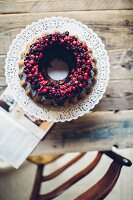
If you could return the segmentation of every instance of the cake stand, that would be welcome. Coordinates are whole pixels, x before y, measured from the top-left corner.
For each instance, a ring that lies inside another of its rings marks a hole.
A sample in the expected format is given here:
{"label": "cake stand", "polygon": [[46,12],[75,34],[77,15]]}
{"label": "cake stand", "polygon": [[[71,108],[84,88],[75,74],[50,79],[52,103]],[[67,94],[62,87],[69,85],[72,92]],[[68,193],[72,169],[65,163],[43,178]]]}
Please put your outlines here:
{"label": "cake stand", "polygon": [[[77,119],[79,116],[83,116],[86,113],[90,112],[95,106],[103,96],[106,89],[109,78],[110,67],[108,55],[104,45],[99,37],[89,28],[87,26],[76,20],[64,17],[53,17],[49,18],[45,18],[33,23],[29,25],[19,33],[13,41],[11,45],[7,54],[5,69],[6,80],[8,85],[12,91],[15,101],[30,115],[43,120],[58,122],[62,122],[69,121],[73,119]],[[85,99],[81,101],[75,105],[71,105],[68,107],[63,107],[62,109],[56,108],[42,108],[35,104],[25,93],[25,91],[20,84],[20,80],[18,74],[19,69],[18,62],[21,58],[21,52],[26,49],[26,44],[31,41],[36,33],[39,37],[44,33],[48,32],[51,33],[56,30],[62,32],[69,31],[70,35],[77,35],[81,41],[85,41],[89,47],[93,49],[93,54],[97,60],[98,73],[97,82],[92,93]]]}

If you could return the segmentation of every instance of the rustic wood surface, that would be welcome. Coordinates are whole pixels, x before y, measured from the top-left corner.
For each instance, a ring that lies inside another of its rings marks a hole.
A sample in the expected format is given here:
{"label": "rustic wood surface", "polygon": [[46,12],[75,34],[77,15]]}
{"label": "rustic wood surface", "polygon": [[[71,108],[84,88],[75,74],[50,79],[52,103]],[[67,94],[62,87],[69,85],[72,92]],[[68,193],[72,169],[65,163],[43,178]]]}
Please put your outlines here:
{"label": "rustic wood surface", "polygon": [[114,111],[99,112],[95,112],[84,115],[84,116],[70,122],[60,123],[55,123],[49,132],[36,148],[32,154],[35,155],[46,153],[60,153],[80,151],[85,152],[89,150],[91,151],[96,150],[106,150],[111,149],[112,145],[116,145],[120,148],[129,148],[133,147],[133,110],[126,111],[112,112]]}
{"label": "rustic wood surface", "polygon": [[[112,144],[117,144],[121,147],[133,147],[132,137],[133,135],[132,131],[133,127],[132,118],[133,120],[133,0],[117,0],[119,1],[97,0],[72,0],[70,4],[67,0],[54,0],[36,1],[16,0],[12,1],[8,0],[0,0],[0,77],[0,95],[6,86],[6,83],[4,73],[4,69],[6,54],[12,41],[22,28],[34,21],[36,21],[41,18],[53,16],[65,16],[79,20],[91,27],[101,38],[105,45],[109,55],[111,67],[110,80],[105,94],[103,98],[93,111],[98,111],[84,116],[75,121],[55,124],[44,141],[40,144],[39,148],[44,150],[44,144],[45,146],[45,152],[57,152],[64,151],[62,152],[74,151],[103,149],[110,148]],[[35,152],[39,152],[37,148]]]}

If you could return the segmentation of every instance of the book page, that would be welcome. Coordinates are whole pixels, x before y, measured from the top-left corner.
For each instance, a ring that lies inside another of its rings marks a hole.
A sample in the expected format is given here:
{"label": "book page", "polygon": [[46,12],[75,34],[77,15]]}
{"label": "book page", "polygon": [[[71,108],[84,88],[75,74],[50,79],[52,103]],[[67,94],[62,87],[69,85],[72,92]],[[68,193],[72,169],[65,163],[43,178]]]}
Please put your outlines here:
{"label": "book page", "polygon": [[9,94],[10,94],[10,92],[8,88],[0,98],[1,100],[5,102],[8,106],[5,105],[1,103],[0,108],[0,159],[1,159],[7,162],[14,167],[17,168],[22,164],[34,149],[40,141],[43,138],[54,123],[53,122],[39,121],[39,119],[35,119],[34,117],[30,116],[26,113],[20,108]]}

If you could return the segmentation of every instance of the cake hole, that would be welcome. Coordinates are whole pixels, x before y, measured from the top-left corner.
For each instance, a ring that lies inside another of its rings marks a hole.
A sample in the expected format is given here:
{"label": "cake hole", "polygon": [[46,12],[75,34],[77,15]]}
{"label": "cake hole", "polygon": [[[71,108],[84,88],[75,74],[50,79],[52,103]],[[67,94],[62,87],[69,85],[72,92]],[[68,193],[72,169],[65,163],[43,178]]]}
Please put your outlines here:
{"label": "cake hole", "polygon": [[76,65],[76,59],[74,55],[72,50],[67,50],[65,46],[56,44],[56,45],[45,49],[43,53],[44,55],[40,60],[38,64],[39,66],[39,72],[41,72],[45,77],[47,73],[48,78],[47,76],[48,80],[50,78],[56,81],[62,81],[68,76],[71,71]]}
{"label": "cake hole", "polygon": [[56,81],[65,79],[68,75],[69,71],[69,67],[68,67],[67,63],[66,63],[60,59],[53,59],[50,63],[47,69],[47,73],[51,79],[56,80]]}

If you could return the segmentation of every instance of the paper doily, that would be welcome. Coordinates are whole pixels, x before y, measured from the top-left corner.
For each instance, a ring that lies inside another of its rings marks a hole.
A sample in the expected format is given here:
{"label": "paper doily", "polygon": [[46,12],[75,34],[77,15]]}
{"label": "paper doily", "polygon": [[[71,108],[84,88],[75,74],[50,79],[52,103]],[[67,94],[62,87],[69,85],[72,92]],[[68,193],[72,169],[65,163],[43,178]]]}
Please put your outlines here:
{"label": "paper doily", "polygon": [[[13,41],[11,45],[7,54],[5,69],[6,80],[8,85],[12,90],[15,99],[22,108],[31,115],[41,119],[50,121],[59,122],[69,121],[83,115],[91,110],[99,101],[103,96],[106,89],[109,78],[110,67],[108,55],[104,45],[99,37],[89,28],[87,26],[76,20],[62,17],[53,17],[49,18],[41,19],[40,20],[29,25],[19,33]],[[20,82],[18,75],[19,68],[18,65],[18,61],[20,60],[22,51],[25,50],[27,42],[31,41],[36,33],[39,36],[46,32],[52,32],[56,30],[62,32],[69,31],[71,35],[75,34],[78,35],[79,39],[86,41],[89,46],[93,51],[93,55],[97,58],[98,73],[98,77],[97,82],[92,93],[84,100],[80,101],[77,105],[72,105],[67,108],[60,109],[56,108],[49,109],[45,108],[44,109],[38,106],[25,94],[25,90],[21,87]]]}

